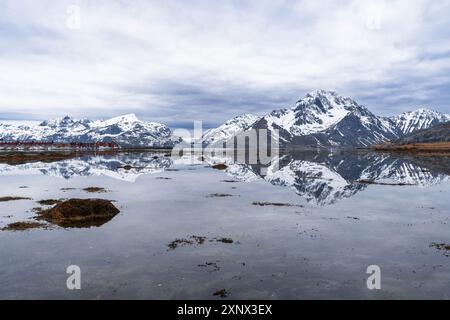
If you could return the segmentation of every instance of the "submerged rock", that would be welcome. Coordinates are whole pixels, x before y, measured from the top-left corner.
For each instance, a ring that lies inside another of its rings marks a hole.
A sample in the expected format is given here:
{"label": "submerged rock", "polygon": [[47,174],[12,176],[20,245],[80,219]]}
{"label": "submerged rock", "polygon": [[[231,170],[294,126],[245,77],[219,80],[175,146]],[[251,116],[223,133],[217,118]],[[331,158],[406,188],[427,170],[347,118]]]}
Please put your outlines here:
{"label": "submerged rock", "polygon": [[68,227],[81,228],[95,226],[100,226],[109,221],[121,211],[112,204],[111,201],[103,199],[70,199],[56,204],[53,208],[46,210],[39,211],[40,218],[49,222],[65,228]]}

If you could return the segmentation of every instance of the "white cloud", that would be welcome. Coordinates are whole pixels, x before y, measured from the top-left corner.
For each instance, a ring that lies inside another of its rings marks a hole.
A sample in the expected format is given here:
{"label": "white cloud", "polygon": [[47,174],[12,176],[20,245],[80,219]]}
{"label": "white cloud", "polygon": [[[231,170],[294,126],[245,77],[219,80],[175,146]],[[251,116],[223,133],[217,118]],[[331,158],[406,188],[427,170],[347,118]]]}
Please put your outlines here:
{"label": "white cloud", "polygon": [[[294,101],[310,90],[318,88],[334,89],[361,101],[373,110],[386,114],[412,108],[425,103],[439,107],[444,111],[449,111],[449,96],[450,46],[448,42],[450,6],[448,1],[408,1],[404,0],[390,1],[172,1],[20,1],[14,0],[0,3],[0,114],[18,114],[22,117],[41,118],[64,115],[107,117],[123,112],[134,112],[149,119],[175,123],[197,119],[220,122],[239,113],[267,111]],[[80,30],[67,27],[67,8],[74,4],[80,7]]]}

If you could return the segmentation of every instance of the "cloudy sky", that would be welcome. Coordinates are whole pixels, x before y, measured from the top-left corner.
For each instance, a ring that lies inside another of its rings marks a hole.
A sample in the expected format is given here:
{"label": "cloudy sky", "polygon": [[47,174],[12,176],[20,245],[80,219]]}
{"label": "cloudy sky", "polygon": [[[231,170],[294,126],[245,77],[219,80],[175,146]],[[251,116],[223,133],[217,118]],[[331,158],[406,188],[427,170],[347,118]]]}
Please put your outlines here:
{"label": "cloudy sky", "polygon": [[63,116],[102,118],[134,112],[142,119],[160,121],[175,127],[189,126],[193,120],[205,120],[210,127],[241,113],[263,114],[274,109],[288,106],[312,90],[320,88],[332,90],[353,98],[377,114],[390,115],[421,106],[429,106],[440,111],[450,113],[450,0],[329,1],[231,0],[104,1],[0,0],[0,119],[20,119],[35,120]]}

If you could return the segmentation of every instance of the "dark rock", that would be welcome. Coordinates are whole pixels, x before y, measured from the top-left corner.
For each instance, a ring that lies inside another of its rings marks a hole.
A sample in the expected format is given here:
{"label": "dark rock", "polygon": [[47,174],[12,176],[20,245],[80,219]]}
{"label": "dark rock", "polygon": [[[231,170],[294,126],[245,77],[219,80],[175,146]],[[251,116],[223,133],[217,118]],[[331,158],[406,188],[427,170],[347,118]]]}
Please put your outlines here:
{"label": "dark rock", "polygon": [[62,227],[72,227],[79,228],[95,226],[100,226],[109,221],[120,212],[112,203],[111,201],[102,199],[70,199],[57,204],[53,208],[46,210],[39,211],[40,218],[47,221]]}
{"label": "dark rock", "polygon": [[228,168],[228,166],[224,164],[215,164],[217,165],[213,165],[212,168],[218,170],[224,170]]}

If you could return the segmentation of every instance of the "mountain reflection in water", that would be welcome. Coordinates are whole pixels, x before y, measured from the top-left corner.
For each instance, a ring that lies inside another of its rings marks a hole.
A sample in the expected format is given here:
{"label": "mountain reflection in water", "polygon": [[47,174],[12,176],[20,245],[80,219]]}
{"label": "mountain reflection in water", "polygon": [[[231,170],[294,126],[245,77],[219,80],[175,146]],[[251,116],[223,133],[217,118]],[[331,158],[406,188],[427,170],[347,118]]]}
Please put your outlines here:
{"label": "mountain reflection in water", "polygon": [[141,175],[158,173],[173,168],[190,167],[195,159],[194,165],[202,164],[223,163],[227,165],[224,173],[239,181],[248,182],[263,180],[272,184],[290,188],[309,202],[319,205],[330,205],[343,198],[348,198],[365,189],[371,184],[385,184],[426,187],[448,181],[450,173],[449,156],[422,155],[418,156],[409,155],[395,156],[387,154],[358,151],[316,152],[287,151],[272,159],[270,165],[263,165],[243,163],[228,157],[217,155],[204,157],[200,154],[187,154],[172,157],[169,152],[137,152],[78,155],[55,161],[35,161],[16,164],[0,163],[0,175],[29,174],[41,174],[68,179],[79,176],[105,176],[133,183]]}

